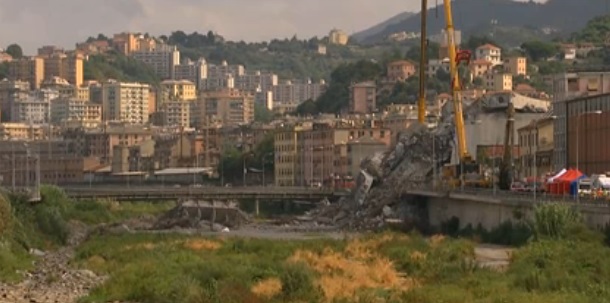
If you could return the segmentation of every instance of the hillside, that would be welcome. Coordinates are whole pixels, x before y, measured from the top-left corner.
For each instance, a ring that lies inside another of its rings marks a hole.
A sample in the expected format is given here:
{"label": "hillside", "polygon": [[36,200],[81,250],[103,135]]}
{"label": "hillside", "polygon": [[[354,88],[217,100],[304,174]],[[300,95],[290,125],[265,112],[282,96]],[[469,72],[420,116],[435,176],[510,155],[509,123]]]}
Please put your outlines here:
{"label": "hillside", "polygon": [[[550,0],[543,4],[532,2],[515,2],[511,0],[454,0],[453,5],[453,11],[456,27],[461,30],[467,35],[473,32],[480,32],[482,28],[490,28],[491,20],[497,20],[497,26],[512,28],[517,27],[533,29],[551,28],[563,33],[571,33],[584,27],[587,21],[608,11],[608,5],[606,1],[594,0]],[[389,25],[383,30],[377,34],[368,38],[366,42],[371,43],[380,41],[390,34],[402,31],[419,31],[420,25],[420,14],[416,14],[401,22]],[[428,10],[428,28],[430,33],[436,33],[445,27],[444,12],[444,7],[440,5],[437,13],[435,8]]]}
{"label": "hillside", "polygon": [[362,42],[367,40],[371,37],[375,36],[382,32],[386,27],[402,22],[406,20],[416,14],[411,12],[404,12],[395,16],[372,27],[354,34],[350,37],[358,42]]}

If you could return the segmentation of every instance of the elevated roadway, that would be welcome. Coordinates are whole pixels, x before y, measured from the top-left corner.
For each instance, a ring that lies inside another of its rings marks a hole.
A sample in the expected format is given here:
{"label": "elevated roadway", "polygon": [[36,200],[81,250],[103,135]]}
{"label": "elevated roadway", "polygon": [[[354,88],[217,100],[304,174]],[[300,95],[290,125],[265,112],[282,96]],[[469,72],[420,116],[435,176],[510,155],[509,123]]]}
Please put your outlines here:
{"label": "elevated roadway", "polygon": [[122,201],[141,201],[164,200],[172,200],[186,198],[193,198],[213,200],[239,200],[243,199],[262,200],[309,200],[336,199],[348,193],[325,189],[313,189],[301,187],[184,187],[140,186],[112,186],[114,185],[102,186],[75,186],[63,187],[68,196],[76,200],[97,199],[112,199]]}

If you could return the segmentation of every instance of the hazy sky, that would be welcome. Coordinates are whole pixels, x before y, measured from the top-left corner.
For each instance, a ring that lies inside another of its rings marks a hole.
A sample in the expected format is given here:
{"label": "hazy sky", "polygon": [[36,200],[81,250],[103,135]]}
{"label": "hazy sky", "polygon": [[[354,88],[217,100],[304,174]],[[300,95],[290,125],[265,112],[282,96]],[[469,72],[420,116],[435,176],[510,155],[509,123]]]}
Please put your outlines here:
{"label": "hazy sky", "polygon": [[[123,31],[148,32],[155,35],[164,34],[179,29],[189,32],[195,31],[204,32],[212,30],[231,40],[257,41],[288,37],[296,34],[300,37],[324,36],[334,27],[342,29],[349,33],[359,31],[404,11],[419,11],[420,0],[0,0],[0,46],[4,47],[13,42],[20,44],[27,54],[33,54],[40,45],[52,44],[72,48],[74,44],[98,33],[110,34]],[[430,0],[431,7],[436,1]]]}

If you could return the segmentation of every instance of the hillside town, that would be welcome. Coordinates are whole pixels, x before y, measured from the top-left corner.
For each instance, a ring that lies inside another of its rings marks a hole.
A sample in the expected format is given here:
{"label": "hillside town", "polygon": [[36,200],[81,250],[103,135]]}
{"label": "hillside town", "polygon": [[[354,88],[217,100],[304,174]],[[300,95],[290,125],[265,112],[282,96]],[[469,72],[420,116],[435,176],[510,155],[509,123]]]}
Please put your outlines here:
{"label": "hillside town", "polygon": [[[73,51],[50,45],[39,47],[36,55],[13,58],[5,51],[0,57],[8,66],[8,78],[0,80],[0,92],[2,155],[0,162],[2,185],[16,187],[33,186],[36,182],[45,184],[114,183],[129,185],[150,182],[186,184],[305,186],[310,187],[351,188],[359,173],[361,160],[396,146],[398,135],[418,120],[416,106],[409,104],[379,104],[379,97],[391,92],[398,83],[404,83],[417,76],[420,64],[406,59],[388,61],[383,77],[352,83],[349,87],[349,105],[338,114],[298,115],[294,111],[307,100],[317,100],[329,87],[324,80],[282,79],[270,72],[249,70],[245,66],[224,61],[217,65],[208,63],[205,57],[195,61],[182,57],[177,47],[152,36],[133,33],[117,33],[112,38],[78,43]],[[469,149],[476,152],[478,162],[486,164],[477,178],[490,178],[503,156],[507,105],[512,103],[516,109],[513,153],[518,179],[534,180],[569,167],[577,167],[586,174],[602,174],[610,168],[604,152],[594,154],[593,150],[605,150],[600,141],[593,139],[603,128],[608,73],[590,70],[560,73],[544,79],[548,91],[538,90],[523,81],[536,66],[530,66],[525,55],[505,55],[500,47],[486,42],[476,48],[464,74],[464,83],[470,83],[462,92]],[[159,84],[118,81],[114,79],[99,81],[85,80],[83,67],[89,56],[115,51],[147,65],[162,80]],[[440,78],[449,72],[447,36],[444,30],[433,38],[439,42],[438,54],[431,54],[425,72],[430,78]],[[431,126],[441,117],[451,115],[451,94],[437,93],[428,98],[427,116]],[[555,60],[576,60],[599,48],[590,43],[561,44],[561,56]],[[325,41],[330,45],[345,45],[350,37],[334,28]],[[581,133],[584,153],[575,158],[577,128]],[[578,129],[574,121],[584,113],[601,110],[599,117],[584,116]],[[257,110],[267,112],[271,118],[264,121],[255,118]],[[457,31],[455,43],[461,45],[461,32]],[[322,43],[317,51],[326,53]]]}

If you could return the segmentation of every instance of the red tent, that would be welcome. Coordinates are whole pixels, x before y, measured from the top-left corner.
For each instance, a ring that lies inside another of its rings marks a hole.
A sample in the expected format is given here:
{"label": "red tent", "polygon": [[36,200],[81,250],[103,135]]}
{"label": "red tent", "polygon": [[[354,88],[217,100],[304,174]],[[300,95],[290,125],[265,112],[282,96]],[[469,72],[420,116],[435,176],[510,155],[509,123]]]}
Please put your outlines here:
{"label": "red tent", "polygon": [[577,179],[583,175],[580,171],[570,169],[564,174],[558,178],[555,179],[553,183],[556,184],[555,190],[556,191],[551,193],[556,194],[562,195],[571,193],[570,192],[570,185],[573,181]]}

